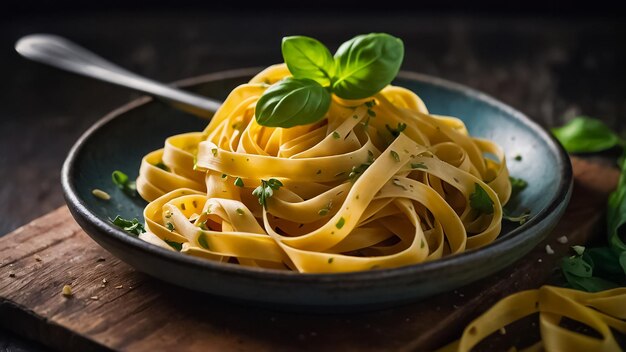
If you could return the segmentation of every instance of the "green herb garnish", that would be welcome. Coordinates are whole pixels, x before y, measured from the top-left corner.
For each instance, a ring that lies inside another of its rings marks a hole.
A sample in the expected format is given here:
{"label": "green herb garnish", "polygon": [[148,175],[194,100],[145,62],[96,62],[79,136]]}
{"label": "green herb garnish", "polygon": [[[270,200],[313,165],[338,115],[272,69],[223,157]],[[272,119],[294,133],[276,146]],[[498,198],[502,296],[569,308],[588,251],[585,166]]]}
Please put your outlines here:
{"label": "green herb garnish", "polygon": [[179,253],[182,249],[182,243],[177,242],[173,241],[170,241],[166,239],[164,239],[164,243],[165,242],[171,247],[177,251],[179,251]]}
{"label": "green herb garnish", "polygon": [[172,224],[174,223],[168,222],[166,224],[167,229],[171,232],[173,232],[175,229],[174,225]]}
{"label": "green herb garnish", "polygon": [[340,135],[337,131],[333,131],[332,136],[335,139],[340,139],[341,136]]}
{"label": "green herb garnish", "polygon": [[[285,37],[282,43],[283,58],[293,77],[286,78],[268,88],[257,102],[255,113],[255,118],[260,125],[286,128],[313,123],[324,117],[330,106],[331,93],[343,99],[361,99],[371,96],[389,84],[397,75],[404,56],[404,47],[401,40],[390,35],[382,33],[372,33],[358,36],[342,44],[333,57],[323,44],[312,38],[301,36]],[[369,116],[375,116],[375,112],[368,109]]]}
{"label": "green herb garnish", "polygon": [[510,177],[509,178],[511,185],[512,189],[511,194],[511,198],[515,197],[518,194],[525,189],[528,185],[528,183],[524,180],[520,178]]}
{"label": "green herb garnish", "polygon": [[157,163],[153,165],[163,170],[168,172],[171,170],[162,162],[164,161],[160,161]]}
{"label": "green herb garnish", "polygon": [[312,79],[323,86],[330,86],[332,77],[335,75],[335,61],[327,47],[316,39],[304,36],[292,36],[283,38],[282,43],[282,52],[284,60],[293,76]]}
{"label": "green herb garnish", "polygon": [[503,215],[503,219],[508,221],[511,222],[519,223],[519,225],[521,225],[528,221],[530,217],[530,212],[526,211],[521,214],[516,216],[514,215],[509,214],[505,211]]}
{"label": "green herb garnish", "polygon": [[552,129],[552,132],[568,152],[573,153],[597,152],[609,149],[616,146],[624,146],[624,141],[600,120],[584,117],[576,117],[564,126]]}
{"label": "green herb garnish", "polygon": [[306,78],[299,78],[289,77],[284,79],[267,89],[258,101],[255,110],[255,117],[258,124],[271,127],[281,127],[286,128],[314,123],[324,117],[330,106],[331,98],[329,91],[313,80]]}
{"label": "green herb garnish", "polygon": [[487,193],[479,184],[475,183],[475,191],[469,196],[470,204],[471,208],[476,210],[484,214],[492,214],[494,211],[494,204],[493,202]]}
{"label": "green herb garnish", "polygon": [[244,187],[244,183],[242,179],[239,177],[237,177],[234,182],[234,185],[238,187]]}
{"label": "green herb garnish", "polygon": [[203,248],[208,250],[209,248],[208,241],[206,236],[207,235],[202,232],[198,234],[198,238],[197,240],[199,245]]}
{"label": "green herb garnish", "polygon": [[373,153],[370,151],[368,151],[368,157],[367,161],[357,166],[353,166],[351,171],[348,176],[349,180],[354,183],[360,176],[362,174],[369,168],[374,161]]}
{"label": "green herb garnish", "polygon": [[387,123],[385,126],[394,138],[398,137],[402,131],[403,132],[406,128],[408,126],[404,123],[398,123],[397,127],[395,128],[390,127]]}
{"label": "green herb garnish", "polygon": [[418,162],[420,163],[411,163],[411,168],[414,169],[428,169],[428,167],[422,162]]}
{"label": "green herb garnish", "polygon": [[113,224],[121,228],[125,231],[133,235],[137,236],[142,233],[146,232],[143,225],[139,222],[137,218],[130,220],[123,218],[118,215],[113,220],[109,219]]}
{"label": "green herb garnish", "polygon": [[399,154],[396,151],[392,150],[390,152],[391,157],[397,162],[401,161],[400,160]]}
{"label": "green herb garnish", "polygon": [[328,201],[330,202],[323,208],[318,211],[318,215],[323,216],[327,215],[330,210],[332,207],[332,201]]}
{"label": "green herb garnish", "polygon": [[562,259],[561,270],[569,286],[573,288],[591,292],[599,291],[626,285],[626,245],[623,239],[623,226],[626,222],[626,164],[624,160],[624,141],[601,121],[585,117],[577,117],[564,126],[552,130],[557,138],[569,152],[597,152],[609,149],[617,146],[622,148],[622,157],[620,161],[621,173],[616,190],[609,197],[607,207],[607,219],[608,245],[599,247],[589,248],[578,246],[572,247],[576,254]]}
{"label": "green herb garnish", "polygon": [[124,173],[118,170],[114,170],[112,174],[112,180],[115,185],[125,193],[130,196],[136,196],[136,183],[130,180],[128,176]]}
{"label": "green herb garnish", "polygon": [[345,222],[345,219],[342,217],[341,217],[336,224],[336,228],[340,229],[344,226]]}
{"label": "green herb garnish", "polygon": [[261,180],[261,185],[256,188],[252,193],[254,196],[258,197],[260,203],[267,211],[267,199],[273,196],[273,191],[279,189],[283,184],[277,179],[272,178],[268,180]]}
{"label": "green herb garnish", "polygon": [[394,79],[398,72],[404,56],[404,48],[403,43],[400,39],[384,33],[373,33],[357,36],[341,45],[335,54],[336,74],[333,78],[332,91],[338,96],[345,99],[361,99],[371,96],[389,84]]}

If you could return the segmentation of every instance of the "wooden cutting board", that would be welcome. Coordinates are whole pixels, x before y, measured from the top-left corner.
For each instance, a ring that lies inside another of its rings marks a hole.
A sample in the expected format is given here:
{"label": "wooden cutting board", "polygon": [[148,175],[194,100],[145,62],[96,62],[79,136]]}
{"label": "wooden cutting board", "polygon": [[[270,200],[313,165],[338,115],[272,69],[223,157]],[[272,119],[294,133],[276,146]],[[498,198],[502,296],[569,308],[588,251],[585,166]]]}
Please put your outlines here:
{"label": "wooden cutting board", "polygon": [[[56,349],[84,351],[106,349],[137,351],[279,351],[283,350],[346,351],[422,350],[436,348],[457,338],[466,324],[502,297],[517,291],[538,287],[558,273],[555,269],[560,258],[564,256],[572,245],[587,243],[601,227],[607,194],[616,186],[618,175],[617,170],[598,164],[574,159],[575,188],[571,202],[564,217],[547,240],[520,261],[493,276],[458,290],[409,305],[375,312],[353,314],[321,315],[283,312],[245,306],[164,283],[140,273],[116,259],[90,239],[73,220],[66,207],[62,207],[0,238],[0,325]],[[528,341],[534,333],[531,324],[508,327],[505,334],[490,339],[482,347],[489,349],[511,342]],[[67,299],[60,294],[64,284],[72,284],[74,296]],[[546,247],[549,243],[555,254],[547,254]],[[567,243],[562,243],[562,235],[567,237]]]}

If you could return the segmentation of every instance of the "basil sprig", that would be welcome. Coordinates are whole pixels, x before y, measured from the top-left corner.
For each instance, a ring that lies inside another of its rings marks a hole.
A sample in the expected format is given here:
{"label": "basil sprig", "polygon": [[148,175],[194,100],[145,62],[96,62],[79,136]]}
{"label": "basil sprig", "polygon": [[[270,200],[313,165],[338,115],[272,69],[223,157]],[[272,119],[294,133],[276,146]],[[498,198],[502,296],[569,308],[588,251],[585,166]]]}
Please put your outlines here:
{"label": "basil sprig", "polygon": [[283,37],[282,48],[283,58],[293,77],[286,78],[267,89],[257,103],[255,113],[256,122],[264,126],[286,128],[314,123],[323,118],[329,109],[332,94],[344,99],[354,100],[366,98],[378,92],[392,81],[398,73],[404,54],[404,46],[400,39],[384,33],[373,33],[358,36],[342,44],[333,57],[325,45],[312,38],[304,36]]}
{"label": "basil sprig", "polygon": [[617,147],[622,148],[623,155],[620,159],[621,174],[616,190],[610,194],[607,206],[607,219],[608,245],[590,248],[579,246],[572,246],[576,254],[570,257],[566,257],[561,260],[561,270],[568,284],[573,288],[591,292],[599,291],[621,286],[626,286],[626,243],[624,243],[624,229],[626,222],[626,164],[624,157],[626,153],[624,141],[620,137],[601,121],[586,117],[577,117],[564,126],[552,129],[553,134],[558,139],[568,152],[577,153],[597,152]]}

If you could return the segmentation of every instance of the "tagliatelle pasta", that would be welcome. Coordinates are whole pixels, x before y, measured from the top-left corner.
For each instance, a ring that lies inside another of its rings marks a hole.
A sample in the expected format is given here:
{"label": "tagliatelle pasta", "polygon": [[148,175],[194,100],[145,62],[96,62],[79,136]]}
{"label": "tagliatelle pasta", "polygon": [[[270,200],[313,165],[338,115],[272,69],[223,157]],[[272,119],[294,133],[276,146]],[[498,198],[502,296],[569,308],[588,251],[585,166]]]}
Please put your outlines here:
{"label": "tagliatelle pasta", "polygon": [[[503,152],[494,142],[470,137],[462,121],[453,117],[431,115],[418,95],[402,87],[388,86],[368,99],[346,100],[333,96],[328,114],[317,123],[289,128],[260,126],[255,119],[255,104],[269,86],[290,75],[286,65],[270,66],[247,83],[234,89],[203,132],[181,134],[167,139],[164,148],[150,153],[143,158],[136,189],[149,203],[144,212],[147,232],[139,236],[148,242],[173,250],[172,243],[180,244],[182,253],[208,259],[255,267],[290,270],[306,273],[329,273],[397,267],[436,259],[486,245],[494,240],[500,232],[503,206],[511,195],[511,186]],[[273,179],[283,185],[271,190],[264,207],[253,193],[263,182]],[[490,212],[472,206],[472,197],[478,196],[491,205]]]}
{"label": "tagliatelle pasta", "polygon": [[[612,333],[611,328],[626,335],[626,288],[619,288],[593,293],[551,286],[544,286],[539,289],[519,292],[503,299],[466,327],[460,340],[453,342],[438,351],[443,352],[468,352],[485,338],[507,325],[527,316],[538,313],[541,336],[541,340],[528,347],[522,351],[621,351],[620,347]],[[569,329],[561,325],[564,317],[585,325],[599,333],[599,338],[583,334]]]}

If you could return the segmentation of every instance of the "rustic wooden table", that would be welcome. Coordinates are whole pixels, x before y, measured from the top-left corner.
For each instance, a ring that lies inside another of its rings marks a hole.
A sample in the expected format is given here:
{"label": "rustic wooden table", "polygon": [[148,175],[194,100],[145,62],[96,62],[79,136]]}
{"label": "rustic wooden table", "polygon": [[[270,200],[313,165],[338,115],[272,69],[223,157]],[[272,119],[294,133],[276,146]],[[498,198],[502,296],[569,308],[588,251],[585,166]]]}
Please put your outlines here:
{"label": "rustic wooden table", "polygon": [[[136,72],[165,82],[224,69],[268,65],[281,60],[279,48],[280,38],[285,35],[304,34],[319,38],[332,48],[357,33],[376,31],[390,32],[404,39],[406,48],[404,68],[454,80],[486,92],[524,112],[544,126],[553,126],[580,113],[601,118],[615,128],[623,129],[622,117],[626,114],[626,27],[622,19],[546,18],[513,18],[450,16],[401,13],[392,14],[314,15],[266,13],[235,15],[231,13],[188,13],[172,14],[102,14],[55,16],[24,16],[0,21],[0,75],[4,80],[0,97],[0,179],[3,183],[0,194],[0,236],[64,204],[59,182],[60,165],[71,145],[84,130],[105,113],[138,95],[109,85],[70,75],[23,60],[12,51],[12,45],[22,35],[38,32],[56,33],[67,37]],[[46,350],[45,348],[0,330],[0,351]]]}

